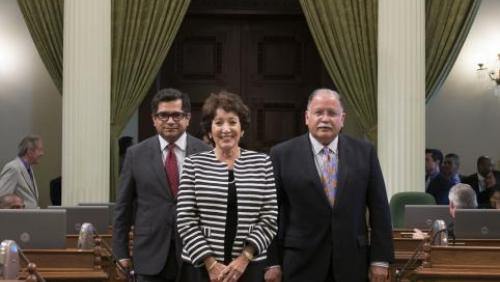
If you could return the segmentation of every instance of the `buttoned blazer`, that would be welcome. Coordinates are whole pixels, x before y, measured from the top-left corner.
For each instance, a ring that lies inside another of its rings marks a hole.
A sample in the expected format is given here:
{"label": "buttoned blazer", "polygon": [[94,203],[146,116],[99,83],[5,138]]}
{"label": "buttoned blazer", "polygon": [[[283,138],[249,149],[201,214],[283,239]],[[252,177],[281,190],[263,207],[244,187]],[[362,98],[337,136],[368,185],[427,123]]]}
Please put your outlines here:
{"label": "buttoned blazer", "polygon": [[[391,223],[386,190],[380,166],[374,147],[368,143],[340,134],[338,142],[338,182],[334,207],[332,208],[324,191],[315,163],[309,136],[305,134],[280,144],[272,148],[271,155],[274,166],[279,206],[279,227],[278,234],[270,248],[269,265],[282,265],[284,281],[325,281],[330,266],[336,281],[366,281],[370,262],[392,262],[394,258]],[[369,221],[365,214],[369,211]]]}
{"label": "buttoned blazer", "polygon": [[[146,275],[154,275],[159,273],[165,266],[171,243],[176,241],[177,232],[175,226],[176,199],[170,190],[165,169],[162,158],[162,154],[158,134],[128,149],[120,177],[118,195],[116,202],[113,229],[113,252],[117,258],[128,258],[129,250],[128,246],[129,240],[128,234],[131,225],[134,225],[133,252],[133,262],[136,273]],[[210,147],[197,138],[187,135],[187,141],[186,156],[211,149]],[[180,243],[178,247],[178,261],[180,261]]]}

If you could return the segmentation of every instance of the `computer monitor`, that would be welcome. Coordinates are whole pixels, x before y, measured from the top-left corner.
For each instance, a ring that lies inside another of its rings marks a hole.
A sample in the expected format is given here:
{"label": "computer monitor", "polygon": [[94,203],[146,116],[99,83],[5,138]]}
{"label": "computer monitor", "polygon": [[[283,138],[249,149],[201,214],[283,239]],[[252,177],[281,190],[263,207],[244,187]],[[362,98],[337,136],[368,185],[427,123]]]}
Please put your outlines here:
{"label": "computer monitor", "polygon": [[449,210],[449,207],[446,205],[405,205],[405,213],[404,224],[405,228],[431,229],[434,221],[438,219],[444,220],[446,224],[449,224],[452,220]]}
{"label": "computer monitor", "polygon": [[106,233],[108,228],[109,218],[108,208],[103,206],[49,206],[48,209],[62,209],[66,210],[66,234],[79,234],[80,230],[82,224],[87,222],[92,224],[95,228],[98,234],[102,234]]}
{"label": "computer monitor", "polygon": [[455,215],[454,234],[457,239],[500,239],[500,210],[490,209],[457,209]]}
{"label": "computer monitor", "polygon": [[23,249],[36,249],[59,248],[65,248],[66,220],[66,210],[22,209],[5,209],[0,211],[0,241],[7,240],[13,240]]}
{"label": "computer monitor", "polygon": [[78,206],[103,206],[108,207],[109,220],[108,224],[111,225],[113,224],[114,214],[115,203],[113,202],[109,202],[95,203],[88,202],[84,203],[78,203]]}

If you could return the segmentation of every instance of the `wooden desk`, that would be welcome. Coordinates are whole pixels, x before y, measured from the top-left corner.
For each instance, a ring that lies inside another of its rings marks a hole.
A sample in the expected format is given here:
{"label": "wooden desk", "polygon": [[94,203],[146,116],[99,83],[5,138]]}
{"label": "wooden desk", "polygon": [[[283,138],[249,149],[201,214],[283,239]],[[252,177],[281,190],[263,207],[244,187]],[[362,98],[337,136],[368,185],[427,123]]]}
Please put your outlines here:
{"label": "wooden desk", "polygon": [[[391,277],[394,277],[395,273],[397,269],[401,269],[411,257],[414,253],[418,246],[423,243],[423,239],[413,239],[407,234],[411,234],[411,230],[407,229],[398,229],[393,231],[393,240],[395,252],[395,263],[391,265],[390,269]],[[475,246],[496,247],[500,247],[500,240],[496,239],[459,239],[454,242],[449,242],[449,246]],[[425,254],[423,253],[417,257],[417,261],[415,266],[420,266],[425,258]],[[409,271],[416,268],[414,267],[409,269]]]}
{"label": "wooden desk", "polygon": [[[99,246],[92,250],[64,249],[27,249],[23,252],[29,260],[37,265],[38,273],[48,281],[108,281],[108,274],[102,268],[101,248]],[[26,264],[22,262],[22,270],[19,277],[24,280],[27,276]]]}
{"label": "wooden desk", "polygon": [[451,282],[452,281],[500,281],[500,247],[474,246],[431,246],[427,245],[424,249],[426,254],[422,265],[411,274],[412,281],[420,282],[427,281]]}

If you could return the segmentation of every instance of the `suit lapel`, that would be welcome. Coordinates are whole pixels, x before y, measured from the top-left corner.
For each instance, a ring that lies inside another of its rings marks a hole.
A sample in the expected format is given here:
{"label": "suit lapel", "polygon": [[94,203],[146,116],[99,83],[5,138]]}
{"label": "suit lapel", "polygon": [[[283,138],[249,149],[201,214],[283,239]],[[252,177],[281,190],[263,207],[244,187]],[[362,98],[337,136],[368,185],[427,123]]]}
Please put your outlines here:
{"label": "suit lapel", "polygon": [[304,161],[303,166],[306,177],[312,180],[314,185],[313,189],[317,193],[319,193],[319,197],[322,198],[324,203],[330,206],[329,201],[324,191],[323,185],[321,182],[320,176],[317,169],[315,161],[315,157],[314,153],[312,149],[312,145],[309,138],[309,134],[305,134],[303,141],[303,146],[300,147],[305,149],[300,150],[301,154],[298,158]]}
{"label": "suit lapel", "polygon": [[187,135],[186,142],[186,157],[187,157],[197,152],[197,148],[194,148],[194,142],[192,140],[192,135],[191,137],[188,133]]}
{"label": "suit lapel", "polygon": [[157,176],[160,183],[161,183],[161,187],[164,192],[169,198],[173,198],[170,188],[167,181],[167,176],[164,165],[162,157],[162,153],[159,142],[158,135],[154,136],[149,143],[149,151],[151,162],[150,162],[152,170],[154,171]]}
{"label": "suit lapel", "polygon": [[32,170],[33,178],[33,182],[26,167],[21,159],[18,159],[19,165],[20,165],[23,178],[27,184],[28,187],[30,191],[37,200],[38,198],[38,194],[36,188],[34,172]]}
{"label": "suit lapel", "polygon": [[352,154],[350,154],[350,148],[344,137],[341,135],[339,135],[338,146],[338,173],[337,178],[338,180],[336,190],[336,197],[335,201],[340,200],[344,191],[348,184],[349,176],[348,178],[349,171],[348,156]]}

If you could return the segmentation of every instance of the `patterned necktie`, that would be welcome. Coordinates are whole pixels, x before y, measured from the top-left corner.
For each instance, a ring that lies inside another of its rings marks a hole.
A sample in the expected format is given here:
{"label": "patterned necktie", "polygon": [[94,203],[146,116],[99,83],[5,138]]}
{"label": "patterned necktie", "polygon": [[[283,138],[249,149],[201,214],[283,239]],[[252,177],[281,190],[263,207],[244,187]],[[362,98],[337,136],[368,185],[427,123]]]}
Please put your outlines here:
{"label": "patterned necktie", "polygon": [[324,147],[321,151],[322,169],[321,168],[322,173],[321,180],[323,185],[324,191],[329,201],[332,208],[334,204],[337,184],[337,158],[333,151],[331,151],[328,147]]}
{"label": "patterned necktie", "polygon": [[167,158],[165,160],[165,167],[167,176],[167,180],[169,184],[169,186],[173,196],[176,197],[178,189],[179,183],[179,174],[178,170],[177,161],[174,149],[175,148],[175,144],[168,144],[167,148],[168,150]]}

